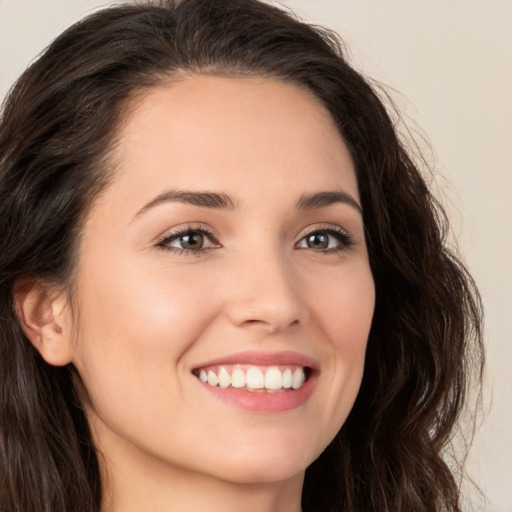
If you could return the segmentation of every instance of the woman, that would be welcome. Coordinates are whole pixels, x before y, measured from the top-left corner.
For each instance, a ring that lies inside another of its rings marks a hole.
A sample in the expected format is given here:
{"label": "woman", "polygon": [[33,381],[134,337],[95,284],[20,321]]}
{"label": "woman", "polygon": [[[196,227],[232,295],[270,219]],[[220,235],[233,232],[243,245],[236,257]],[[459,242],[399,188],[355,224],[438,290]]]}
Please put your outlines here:
{"label": "woman", "polygon": [[443,458],[481,350],[479,296],[463,265],[445,246],[447,221],[399,138],[381,101],[364,79],[345,62],[341,45],[333,34],[306,25],[278,9],[253,0],[187,0],[176,7],[172,2],[117,6],[97,13],[65,31],[21,77],[4,104],[0,133],[1,303],[1,510],[6,512],[171,510],[334,511],[460,511],[457,477]]}

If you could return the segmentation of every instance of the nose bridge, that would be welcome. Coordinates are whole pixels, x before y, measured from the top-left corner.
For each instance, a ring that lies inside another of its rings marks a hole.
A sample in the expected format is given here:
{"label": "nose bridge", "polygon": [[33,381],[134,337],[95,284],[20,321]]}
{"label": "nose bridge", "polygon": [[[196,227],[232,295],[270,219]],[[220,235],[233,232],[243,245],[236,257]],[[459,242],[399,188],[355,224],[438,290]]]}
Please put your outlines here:
{"label": "nose bridge", "polygon": [[284,329],[291,325],[305,322],[307,318],[307,310],[300,292],[297,271],[292,262],[290,256],[280,245],[278,241],[273,243],[267,239],[264,243],[256,244],[251,244],[252,249],[242,250],[234,263],[236,269],[233,281],[232,297],[228,310],[229,317],[234,324],[259,326],[273,332]]}

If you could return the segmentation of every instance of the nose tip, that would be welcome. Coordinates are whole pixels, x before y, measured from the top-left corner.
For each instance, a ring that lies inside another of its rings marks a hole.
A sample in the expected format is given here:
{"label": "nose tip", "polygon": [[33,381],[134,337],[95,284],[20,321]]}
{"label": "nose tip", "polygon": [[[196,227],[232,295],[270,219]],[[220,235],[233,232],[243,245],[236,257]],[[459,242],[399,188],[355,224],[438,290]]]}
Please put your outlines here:
{"label": "nose tip", "polygon": [[290,308],[286,303],[277,304],[258,302],[255,296],[254,300],[238,301],[230,307],[229,317],[234,325],[239,326],[243,326],[251,328],[259,328],[264,330],[269,333],[279,332],[293,326],[304,322],[304,316],[297,310]]}
{"label": "nose tip", "polygon": [[237,279],[234,286],[235,290],[232,296],[228,309],[228,315],[232,323],[237,326],[257,329],[261,329],[268,333],[275,333],[306,322],[309,316],[307,309],[297,283],[284,264],[272,265],[266,263],[260,270],[253,268],[251,272]]}

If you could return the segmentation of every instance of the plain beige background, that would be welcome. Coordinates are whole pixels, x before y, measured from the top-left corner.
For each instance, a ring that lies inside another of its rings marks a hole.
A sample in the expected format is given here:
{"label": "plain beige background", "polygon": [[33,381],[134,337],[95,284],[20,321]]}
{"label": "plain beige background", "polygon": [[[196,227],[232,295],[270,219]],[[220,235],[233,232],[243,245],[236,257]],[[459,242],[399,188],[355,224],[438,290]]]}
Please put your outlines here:
{"label": "plain beige background", "polygon": [[[469,462],[470,472],[487,496],[487,503],[482,503],[475,492],[468,495],[475,508],[493,512],[512,512],[512,384],[510,378],[512,362],[512,273],[509,262],[512,258],[512,31],[512,0],[282,0],[305,19],[335,29],[349,45],[352,61],[358,69],[398,91],[392,95],[415,132],[419,127],[428,137],[435,151],[426,155],[435,162],[438,183],[450,212],[455,234],[460,241],[461,249],[481,289],[486,309],[486,336],[488,363],[484,401],[486,419],[478,431]],[[38,53],[67,26],[95,8],[108,3],[95,0],[0,0],[0,97],[4,96],[15,78]]]}

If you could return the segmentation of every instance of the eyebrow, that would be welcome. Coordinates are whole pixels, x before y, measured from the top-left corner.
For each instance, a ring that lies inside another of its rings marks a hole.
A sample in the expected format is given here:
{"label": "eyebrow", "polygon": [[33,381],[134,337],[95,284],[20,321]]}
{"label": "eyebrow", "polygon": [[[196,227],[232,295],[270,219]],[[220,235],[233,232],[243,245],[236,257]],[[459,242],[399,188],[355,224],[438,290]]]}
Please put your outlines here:
{"label": "eyebrow", "polygon": [[[214,209],[227,209],[232,210],[236,208],[236,203],[234,199],[228,195],[222,193],[176,190],[171,190],[160,194],[144,206],[137,212],[136,217],[161,204],[172,202],[177,202],[202,207]],[[302,196],[297,205],[297,209],[302,210],[310,210],[327,207],[337,203],[343,203],[349,205],[362,214],[362,209],[358,202],[349,194],[343,191],[324,191]]]}
{"label": "eyebrow", "polygon": [[225,194],[208,192],[178,191],[166,191],[155,198],[138,211],[137,216],[141,215],[150,209],[161,204],[169,202],[176,202],[208,208],[221,209],[235,209],[235,202],[231,197]]}
{"label": "eyebrow", "polygon": [[362,214],[362,209],[358,202],[349,194],[343,191],[324,191],[302,196],[298,204],[298,209],[303,210],[310,210],[318,208],[323,208],[338,203],[344,203],[352,207]]}

